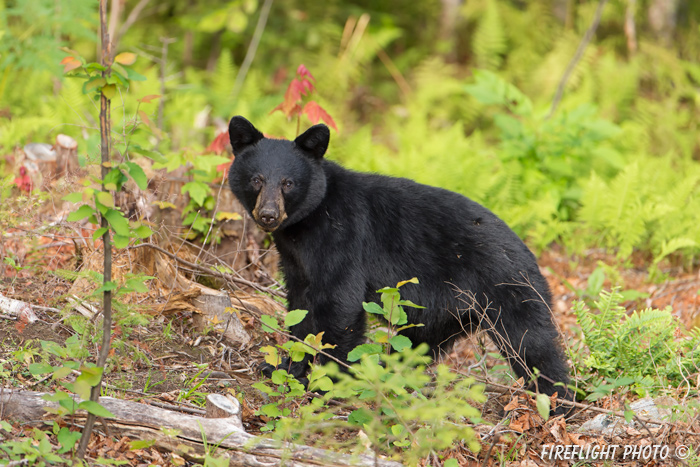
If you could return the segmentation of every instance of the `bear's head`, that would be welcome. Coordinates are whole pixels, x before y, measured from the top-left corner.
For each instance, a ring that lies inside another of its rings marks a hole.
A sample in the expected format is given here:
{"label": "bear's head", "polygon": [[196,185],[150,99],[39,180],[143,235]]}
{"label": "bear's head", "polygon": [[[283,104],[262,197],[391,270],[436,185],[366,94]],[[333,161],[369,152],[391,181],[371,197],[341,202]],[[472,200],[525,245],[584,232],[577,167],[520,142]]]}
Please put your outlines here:
{"label": "bear's head", "polygon": [[235,158],[229,172],[229,183],[233,193],[248,211],[259,226],[269,232],[291,225],[303,219],[316,209],[324,198],[326,190],[326,177],[321,163],[328,146],[330,135],[329,129],[323,124],[314,125],[293,141],[267,138],[246,119],[240,116],[231,118],[229,126],[229,135]]}

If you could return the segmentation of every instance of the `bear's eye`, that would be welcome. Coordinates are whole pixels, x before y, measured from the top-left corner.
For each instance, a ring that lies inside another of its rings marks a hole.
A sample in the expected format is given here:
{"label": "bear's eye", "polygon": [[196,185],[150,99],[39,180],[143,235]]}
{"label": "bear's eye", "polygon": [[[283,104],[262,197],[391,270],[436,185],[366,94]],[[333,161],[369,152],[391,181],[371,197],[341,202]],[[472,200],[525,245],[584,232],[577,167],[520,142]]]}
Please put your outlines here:
{"label": "bear's eye", "polygon": [[262,181],[260,177],[256,176],[251,179],[251,184],[255,189],[259,189],[262,185]]}
{"label": "bear's eye", "polygon": [[291,180],[284,180],[282,183],[282,187],[285,192],[289,192],[293,187],[294,186],[294,182]]}

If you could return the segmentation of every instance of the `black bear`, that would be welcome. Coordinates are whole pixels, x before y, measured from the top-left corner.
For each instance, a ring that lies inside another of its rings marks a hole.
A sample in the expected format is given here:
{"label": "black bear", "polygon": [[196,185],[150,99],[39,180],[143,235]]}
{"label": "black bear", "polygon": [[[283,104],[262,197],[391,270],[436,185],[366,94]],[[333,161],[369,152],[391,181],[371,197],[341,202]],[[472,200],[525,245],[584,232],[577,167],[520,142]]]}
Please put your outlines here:
{"label": "black bear", "polygon": [[[267,138],[246,119],[237,115],[228,127],[235,157],[228,180],[234,194],[261,228],[271,233],[278,249],[288,292],[288,309],[308,309],[309,315],[291,330],[299,338],[324,331],[323,342],[336,345],[330,354],[345,361],[349,351],[364,341],[365,319],[362,302],[378,301],[376,290],[416,276],[420,284],[403,286],[401,295],[426,309],[406,308],[409,322],[425,324],[402,331],[415,345],[425,341],[436,356],[457,338],[482,326],[519,377],[528,379],[535,367],[541,372],[535,386],[541,393],[571,396],[561,384],[569,381],[569,372],[550,311],[550,291],[533,254],[510,228],[489,210],[460,194],[405,179],[350,171],[324,158],[331,134],[324,124],[315,125],[292,141]],[[292,364],[290,373],[301,377],[307,369],[306,362]]]}

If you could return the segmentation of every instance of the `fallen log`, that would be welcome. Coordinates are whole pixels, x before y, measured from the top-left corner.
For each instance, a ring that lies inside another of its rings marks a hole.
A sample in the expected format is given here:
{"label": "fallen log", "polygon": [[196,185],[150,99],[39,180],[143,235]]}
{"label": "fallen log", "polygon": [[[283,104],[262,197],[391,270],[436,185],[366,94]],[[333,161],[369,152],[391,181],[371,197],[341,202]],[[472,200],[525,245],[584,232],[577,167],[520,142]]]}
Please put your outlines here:
{"label": "fallen log", "polygon": [[[227,454],[230,466],[258,467],[263,466],[283,466],[305,467],[328,466],[397,467],[402,464],[365,455],[357,456],[341,454],[313,447],[281,442],[251,435],[243,431],[240,416],[240,408],[237,403],[218,395],[210,395],[207,399],[208,413],[221,418],[204,418],[164,409],[140,403],[102,396],[98,402],[115,416],[104,420],[104,430],[112,436],[126,436],[132,439],[155,440],[154,445],[167,451],[176,452],[183,457],[202,460],[210,446],[218,446],[217,455]],[[60,406],[55,402],[46,401],[41,397],[49,393],[29,391],[9,391],[0,389],[0,418],[31,422],[43,421],[48,414],[47,409],[57,410]],[[70,419],[79,424],[85,419],[85,412],[79,411]],[[76,405],[81,400],[75,395]]]}
{"label": "fallen log", "polygon": [[14,319],[22,321],[26,323],[32,323],[38,320],[30,305],[28,303],[10,298],[5,296],[0,293],[0,317],[10,319]]}

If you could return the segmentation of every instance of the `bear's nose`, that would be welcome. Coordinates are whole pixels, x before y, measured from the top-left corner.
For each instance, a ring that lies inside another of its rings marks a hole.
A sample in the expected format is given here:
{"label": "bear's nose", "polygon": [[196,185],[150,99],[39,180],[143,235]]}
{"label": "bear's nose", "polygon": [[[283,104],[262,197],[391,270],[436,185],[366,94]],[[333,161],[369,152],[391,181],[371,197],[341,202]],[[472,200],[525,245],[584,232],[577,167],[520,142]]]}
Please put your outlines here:
{"label": "bear's nose", "polygon": [[261,210],[259,215],[261,223],[267,226],[273,225],[278,220],[278,214],[273,210]]}

